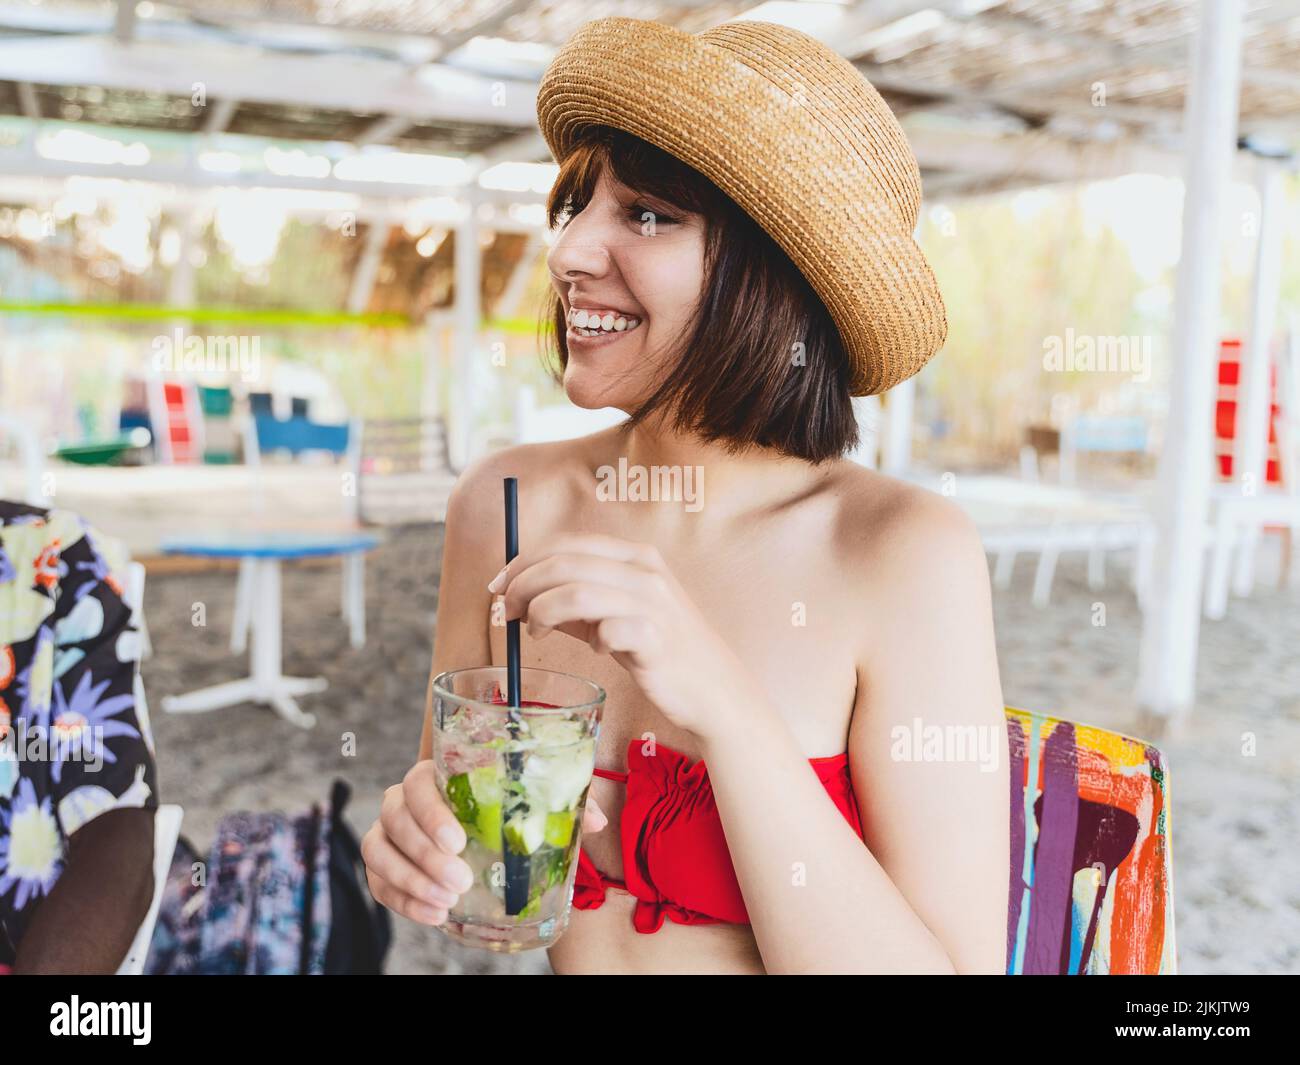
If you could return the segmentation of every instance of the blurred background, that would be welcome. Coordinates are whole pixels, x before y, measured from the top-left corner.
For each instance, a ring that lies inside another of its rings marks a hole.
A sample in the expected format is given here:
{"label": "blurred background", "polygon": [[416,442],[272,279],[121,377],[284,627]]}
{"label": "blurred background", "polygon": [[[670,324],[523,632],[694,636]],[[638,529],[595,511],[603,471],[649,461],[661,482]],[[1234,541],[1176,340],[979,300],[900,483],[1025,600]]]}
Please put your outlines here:
{"label": "blurred background", "polygon": [[[499,446],[585,434],[622,416],[571,407],[543,371],[538,340],[550,237],[542,205],[557,170],[535,124],[536,85],[551,56],[584,21],[613,14],[655,19],[694,33],[732,18],[783,22],[823,39],[861,69],[899,115],[922,169],[925,195],[917,237],[937,272],[950,316],[948,345],[913,381],[858,403],[864,443],[853,459],[949,495],[975,516],[988,549],[1006,703],[1133,734],[1160,746],[1171,766],[1179,971],[1278,972],[1300,969],[1300,611],[1292,545],[1300,514],[1300,3],[1283,0],[901,0],[749,3],[537,0],[172,0],[0,0],[0,495],[73,509],[126,544],[148,574],[142,595],[153,651],[144,664],[165,799],[184,807],[186,835],[204,841],[227,810],[304,807],[342,775],[357,791],[348,817],[363,832],[416,754],[430,660],[447,492],[467,462]],[[399,920],[389,972],[550,971],[543,955],[503,959],[455,950],[437,933]],[[272,712],[244,692],[207,697],[204,688],[242,676],[252,668],[326,679]]]}

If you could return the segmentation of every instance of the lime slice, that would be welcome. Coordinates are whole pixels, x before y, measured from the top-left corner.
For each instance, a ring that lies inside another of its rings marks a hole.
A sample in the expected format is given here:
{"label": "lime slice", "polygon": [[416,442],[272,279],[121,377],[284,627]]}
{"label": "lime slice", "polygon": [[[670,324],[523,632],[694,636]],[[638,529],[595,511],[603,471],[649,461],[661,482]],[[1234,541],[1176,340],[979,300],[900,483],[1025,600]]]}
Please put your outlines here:
{"label": "lime slice", "polygon": [[516,814],[504,825],[504,840],[513,853],[524,855],[531,854],[540,847],[545,837],[546,825],[546,817],[544,811],[539,810],[528,814]]}
{"label": "lime slice", "polygon": [[490,850],[498,852],[502,849],[502,805],[498,802],[479,806],[473,827],[474,833],[479,841]]}
{"label": "lime slice", "polygon": [[549,812],[546,817],[544,840],[547,844],[559,848],[567,847],[572,837],[575,819],[574,810]]}

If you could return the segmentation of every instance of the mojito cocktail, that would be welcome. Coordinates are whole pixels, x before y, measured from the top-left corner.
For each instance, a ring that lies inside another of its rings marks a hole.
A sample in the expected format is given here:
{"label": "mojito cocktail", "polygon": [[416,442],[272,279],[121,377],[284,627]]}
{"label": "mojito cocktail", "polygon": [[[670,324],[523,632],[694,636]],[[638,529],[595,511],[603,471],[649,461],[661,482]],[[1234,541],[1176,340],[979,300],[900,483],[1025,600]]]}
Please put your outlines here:
{"label": "mojito cocktail", "polygon": [[461,855],[474,873],[474,882],[451,909],[442,930],[462,942],[502,952],[550,946],[567,928],[585,803],[594,767],[596,742],[605,693],[598,685],[577,676],[532,668],[521,669],[521,706],[513,711],[505,705],[506,667],[483,667],[440,674],[433,683],[433,755],[440,792],[466,832],[467,844]]}

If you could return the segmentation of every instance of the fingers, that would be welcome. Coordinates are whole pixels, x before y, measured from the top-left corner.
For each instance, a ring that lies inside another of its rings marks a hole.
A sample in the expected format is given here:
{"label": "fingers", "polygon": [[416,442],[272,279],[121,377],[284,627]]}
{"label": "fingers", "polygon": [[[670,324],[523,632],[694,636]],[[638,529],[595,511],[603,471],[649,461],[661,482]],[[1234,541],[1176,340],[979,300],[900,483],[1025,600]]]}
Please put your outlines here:
{"label": "fingers", "polygon": [[376,822],[362,839],[361,851],[366,864],[367,880],[373,897],[384,906],[414,921],[435,926],[444,922],[455,899],[441,892],[408,861],[386,837],[380,823]]}
{"label": "fingers", "polygon": [[504,598],[505,616],[507,620],[525,616],[529,611],[529,604],[542,592],[567,584],[595,584],[619,588],[647,598],[655,592],[658,576],[637,566],[603,557],[570,553],[555,553],[520,571],[511,579]]}
{"label": "fingers", "polygon": [[405,806],[400,805],[381,813],[381,823],[386,839],[403,856],[402,877],[385,874],[385,879],[412,894],[429,897],[436,901],[444,897],[450,902],[469,889],[473,882],[472,871],[464,860],[441,850],[423,831]]}
{"label": "fingers", "polygon": [[594,626],[588,641],[593,650],[600,654],[634,653],[652,657],[661,649],[658,630],[644,617],[613,617],[604,619]]}
{"label": "fingers", "polygon": [[603,829],[608,823],[608,818],[595,800],[589,795],[585,805],[582,826],[583,832],[597,832]]}
{"label": "fingers", "polygon": [[488,586],[489,592],[498,593],[518,575],[543,559],[558,554],[590,555],[658,571],[665,569],[661,553],[652,545],[599,534],[565,534],[552,539],[546,546],[535,550],[522,552],[506,566]]}
{"label": "fingers", "polygon": [[[456,853],[465,846],[464,832],[439,796],[432,761],[426,760],[411,768],[402,784],[386,789],[379,819],[362,840],[362,853],[372,894],[383,905],[417,922],[436,925],[445,921],[449,910],[473,882],[472,870]],[[452,839],[445,846],[438,838],[447,829]]]}
{"label": "fingers", "polygon": [[464,830],[444,801],[438,788],[433,761],[426,759],[416,763],[404,778],[400,794],[395,801],[407,808],[421,830],[447,854],[457,855],[465,847],[467,840]]}
{"label": "fingers", "polygon": [[[609,618],[626,618],[646,614],[647,605],[643,597],[631,592],[602,585],[584,584],[568,584],[542,592],[528,604],[528,632],[535,638],[542,638],[550,628],[569,632],[573,623],[584,623],[591,627]],[[570,633],[588,640],[589,632],[584,628]]]}

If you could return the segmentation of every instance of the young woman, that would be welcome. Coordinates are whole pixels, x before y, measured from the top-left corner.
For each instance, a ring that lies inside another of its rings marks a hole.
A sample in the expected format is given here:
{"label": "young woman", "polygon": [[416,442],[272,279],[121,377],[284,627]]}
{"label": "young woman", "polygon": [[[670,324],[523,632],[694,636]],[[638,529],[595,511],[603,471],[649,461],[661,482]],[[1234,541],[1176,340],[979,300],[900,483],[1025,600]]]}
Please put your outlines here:
{"label": "young woman", "polygon": [[[480,459],[460,479],[449,504],[432,672],[505,660],[504,625],[492,623],[493,592],[504,596],[505,618],[524,618],[523,664],[591,677],[607,691],[569,930],[549,952],[557,973],[1005,972],[1009,849],[1007,747],[985,557],[973,523],[949,501],[843,458],[858,442],[851,396],[881,391],[918,370],[943,341],[943,304],[913,240],[920,177],[892,114],[851,66],[799,32],[760,23],[732,23],[696,37],[640,20],[610,18],[586,25],[557,57],[542,83],[538,115],[561,168],[547,208],[557,236],[548,257],[560,381],[580,408],[617,407],[630,415],[620,426],[577,440],[516,447]],[[432,769],[428,711],[417,764],[387,796],[363,847],[374,897],[412,920],[439,925],[468,879],[463,831],[440,800]],[[519,477],[521,555],[500,573],[503,475]],[[984,738],[996,758],[984,759],[914,746],[918,736]],[[667,473],[683,491],[675,501],[618,491],[618,484]]]}

